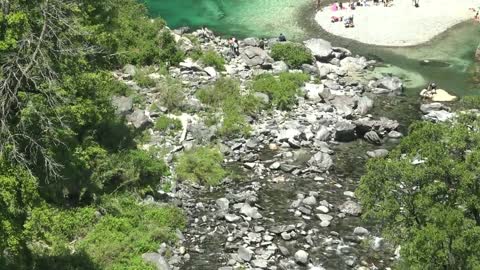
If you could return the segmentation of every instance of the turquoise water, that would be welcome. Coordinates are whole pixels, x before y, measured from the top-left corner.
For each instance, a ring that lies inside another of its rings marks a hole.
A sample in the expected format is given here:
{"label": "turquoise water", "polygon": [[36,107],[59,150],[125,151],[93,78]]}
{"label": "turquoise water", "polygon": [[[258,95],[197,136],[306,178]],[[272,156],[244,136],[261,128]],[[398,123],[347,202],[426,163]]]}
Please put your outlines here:
{"label": "turquoise water", "polygon": [[[301,40],[312,37],[318,37],[328,39],[335,46],[345,47],[360,55],[364,55],[389,64],[384,67],[377,69],[377,72],[390,73],[400,76],[407,81],[407,85],[410,89],[409,94],[416,94],[426,84],[430,81],[435,81],[441,88],[458,95],[480,94],[479,82],[474,80],[479,74],[479,66],[473,62],[474,52],[480,41],[480,25],[470,22],[459,25],[424,45],[407,48],[384,48],[360,44],[354,41],[333,36],[325,32],[314,22],[315,0],[166,0],[147,0],[147,4],[153,16],[162,16],[172,28],[183,26],[197,27],[206,26],[223,35],[271,37],[276,36],[281,32],[286,34],[289,39]],[[430,64],[424,65],[421,60],[430,60]]]}

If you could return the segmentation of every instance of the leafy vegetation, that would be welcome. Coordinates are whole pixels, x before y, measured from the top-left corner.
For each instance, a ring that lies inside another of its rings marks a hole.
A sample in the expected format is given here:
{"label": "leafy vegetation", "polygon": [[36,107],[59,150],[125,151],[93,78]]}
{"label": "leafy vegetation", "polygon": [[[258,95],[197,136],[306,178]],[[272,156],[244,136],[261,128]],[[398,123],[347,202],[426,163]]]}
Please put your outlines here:
{"label": "leafy vegetation", "polygon": [[183,153],[178,157],[176,164],[177,179],[184,181],[188,181],[201,184],[212,185],[217,185],[226,175],[226,171],[222,168],[223,156],[217,148],[209,147],[199,147]]}
{"label": "leafy vegetation", "polygon": [[[156,190],[162,177],[168,174],[168,169],[156,154],[137,149],[136,138],[139,134],[126,125],[124,119],[116,114],[111,102],[113,95],[128,95],[130,91],[111,75],[111,70],[119,68],[126,64],[167,66],[178,63],[184,56],[177,48],[173,36],[168,32],[160,30],[165,26],[162,20],[149,18],[144,5],[134,0],[108,0],[104,1],[76,0],[69,1],[57,0],[23,1],[14,0],[0,2],[0,53],[5,56],[0,59],[0,97],[0,223],[0,269],[148,269],[139,257],[143,251],[155,251],[159,242],[172,240],[174,230],[183,226],[183,215],[175,208],[140,205],[136,198]],[[162,95],[167,105],[180,104],[179,89],[176,84],[163,89]],[[154,86],[145,74],[140,73],[136,79],[142,86]]]}
{"label": "leafy vegetation", "polygon": [[277,43],[272,46],[272,52],[271,54],[273,59],[277,61],[285,61],[288,66],[295,68],[300,68],[304,64],[311,64],[313,57],[310,51],[306,47],[301,44],[294,43],[288,42],[283,42],[281,43]]}
{"label": "leafy vegetation", "polygon": [[174,78],[167,76],[165,80],[159,84],[158,88],[159,94],[159,101],[161,105],[165,107],[172,112],[181,109],[183,105],[185,100],[185,96],[182,85],[180,81]]}
{"label": "leafy vegetation", "polygon": [[465,96],[464,98],[463,96],[458,105],[461,109],[480,109],[480,96]]}
{"label": "leafy vegetation", "polygon": [[277,108],[283,110],[287,110],[291,108],[296,102],[296,96],[300,87],[309,79],[308,75],[301,73],[282,73],[277,77],[270,74],[257,76],[254,80],[252,84],[252,91],[264,93],[268,95],[272,101],[272,105]]}
{"label": "leafy vegetation", "polygon": [[145,69],[140,69],[136,71],[135,75],[133,76],[133,80],[141,87],[148,87],[148,88],[156,86],[156,81],[147,75],[153,73],[153,70],[149,68],[143,68]]}
{"label": "leafy vegetation", "polygon": [[225,70],[225,62],[224,58],[215,51],[213,50],[206,50],[208,51],[203,52],[200,57],[200,61],[205,65],[214,67],[216,70],[221,71]]}
{"label": "leafy vegetation", "polygon": [[156,130],[165,132],[170,131],[177,131],[182,129],[182,125],[180,120],[168,117],[168,116],[163,115],[159,117],[158,117],[155,122],[155,128]]}
{"label": "leafy vegetation", "polygon": [[[212,86],[201,89],[197,92],[197,96],[201,102],[210,106],[213,111],[221,109],[224,115],[221,127],[219,131],[222,136],[231,137],[242,136],[248,136],[250,130],[250,126],[245,117],[255,115],[262,108],[262,104],[256,97],[251,94],[242,95],[240,92],[240,86],[238,81],[226,78],[219,78],[213,86]],[[215,120],[211,118],[208,120]]]}
{"label": "leafy vegetation", "polygon": [[478,269],[480,265],[480,200],[479,202],[480,191],[478,178],[480,165],[480,119],[473,115],[464,115],[453,123],[434,124],[427,122],[414,123],[410,128],[410,134],[385,158],[371,160],[367,166],[367,173],[362,179],[356,193],[363,205],[365,217],[380,220],[385,234],[394,244],[401,245],[402,264],[407,265],[407,269]]}

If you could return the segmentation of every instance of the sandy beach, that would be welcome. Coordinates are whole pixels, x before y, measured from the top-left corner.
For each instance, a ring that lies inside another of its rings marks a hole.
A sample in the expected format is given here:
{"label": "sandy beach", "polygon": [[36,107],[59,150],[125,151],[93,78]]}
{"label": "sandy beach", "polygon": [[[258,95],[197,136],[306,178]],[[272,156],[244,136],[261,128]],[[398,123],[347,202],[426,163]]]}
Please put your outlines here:
{"label": "sandy beach", "polygon": [[[469,20],[473,20],[475,13],[469,8],[474,8],[478,9],[480,6],[480,0],[420,0],[420,7],[416,8],[413,5],[411,0],[393,0],[393,5],[389,7],[385,7],[381,4],[377,6],[373,5],[370,0],[370,6],[366,7],[361,6],[353,10],[348,9],[335,12],[331,10],[330,6],[326,7],[317,13],[315,18],[322,28],[335,35],[355,40],[368,44],[384,46],[411,46],[425,43],[454,25]],[[331,23],[331,16],[348,16],[353,14],[355,26],[354,28],[345,28],[343,22]]]}

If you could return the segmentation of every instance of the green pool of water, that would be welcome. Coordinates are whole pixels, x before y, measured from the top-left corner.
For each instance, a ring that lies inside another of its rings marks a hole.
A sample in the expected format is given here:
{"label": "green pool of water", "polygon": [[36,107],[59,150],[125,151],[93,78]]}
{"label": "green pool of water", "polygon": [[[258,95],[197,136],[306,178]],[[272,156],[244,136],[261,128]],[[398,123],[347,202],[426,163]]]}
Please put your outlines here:
{"label": "green pool of water", "polygon": [[441,35],[425,45],[406,48],[385,48],[361,44],[353,41],[333,36],[325,32],[314,22],[315,0],[155,0],[146,0],[147,4],[152,15],[164,17],[171,27],[189,26],[194,28],[204,26],[208,27],[223,35],[233,35],[239,37],[253,36],[264,37],[272,37],[284,32],[289,39],[300,40],[313,37],[319,37],[331,41],[334,45],[348,48],[355,53],[379,60],[386,63],[385,67],[379,68],[377,72],[395,74],[405,79],[409,88],[409,94],[416,95],[421,88],[430,81],[435,81],[440,87],[457,95],[463,95],[480,94],[479,82],[474,80],[480,75],[479,66],[473,62],[474,52],[480,40],[480,25],[470,22],[464,23]]}

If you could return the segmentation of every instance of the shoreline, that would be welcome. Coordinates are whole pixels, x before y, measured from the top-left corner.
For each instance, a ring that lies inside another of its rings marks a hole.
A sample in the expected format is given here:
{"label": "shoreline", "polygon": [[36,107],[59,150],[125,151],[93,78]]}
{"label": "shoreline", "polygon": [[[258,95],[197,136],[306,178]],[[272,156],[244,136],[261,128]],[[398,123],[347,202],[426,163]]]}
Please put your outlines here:
{"label": "shoreline", "polygon": [[[392,7],[375,6],[365,7],[357,7],[355,11],[345,10],[334,12],[330,10],[330,0],[327,6],[323,5],[320,11],[315,12],[313,20],[322,30],[334,36],[368,45],[392,48],[401,48],[421,46],[433,41],[438,37],[447,32],[456,26],[473,20],[474,13],[469,8],[479,6],[480,1],[474,1],[461,0],[452,4],[452,2],[447,0],[424,0],[421,8],[417,9],[404,2]],[[345,16],[354,15],[355,28],[345,28],[343,22],[331,23],[331,17],[331,16]],[[412,13],[407,16],[401,16],[407,12]]]}

